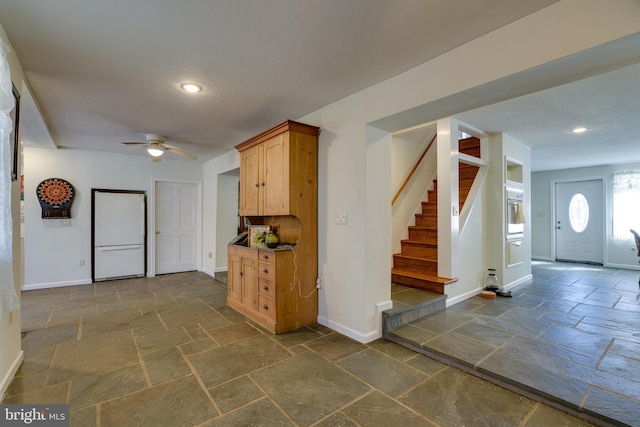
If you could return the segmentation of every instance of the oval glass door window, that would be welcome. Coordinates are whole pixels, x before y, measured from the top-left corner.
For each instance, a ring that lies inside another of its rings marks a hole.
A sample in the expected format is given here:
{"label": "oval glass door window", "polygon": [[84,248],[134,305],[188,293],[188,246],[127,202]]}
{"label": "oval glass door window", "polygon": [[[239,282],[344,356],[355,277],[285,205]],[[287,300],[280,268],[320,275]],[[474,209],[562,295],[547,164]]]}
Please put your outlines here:
{"label": "oval glass door window", "polygon": [[589,219],[589,206],[587,200],[583,194],[577,193],[572,198],[569,205],[569,216],[570,224],[575,233],[582,233],[587,227]]}

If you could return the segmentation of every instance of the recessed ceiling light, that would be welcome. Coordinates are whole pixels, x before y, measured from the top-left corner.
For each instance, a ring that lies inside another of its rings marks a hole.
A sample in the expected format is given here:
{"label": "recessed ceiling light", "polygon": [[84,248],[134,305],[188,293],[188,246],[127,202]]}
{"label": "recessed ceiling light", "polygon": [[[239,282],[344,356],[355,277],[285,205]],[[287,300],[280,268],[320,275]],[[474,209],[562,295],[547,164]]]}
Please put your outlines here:
{"label": "recessed ceiling light", "polygon": [[183,83],[179,86],[184,90],[191,93],[197,93],[202,91],[202,87],[194,83]]}
{"label": "recessed ceiling light", "polygon": [[582,133],[587,131],[587,128],[585,127],[577,127],[573,129],[572,128],[572,132],[577,134]]}

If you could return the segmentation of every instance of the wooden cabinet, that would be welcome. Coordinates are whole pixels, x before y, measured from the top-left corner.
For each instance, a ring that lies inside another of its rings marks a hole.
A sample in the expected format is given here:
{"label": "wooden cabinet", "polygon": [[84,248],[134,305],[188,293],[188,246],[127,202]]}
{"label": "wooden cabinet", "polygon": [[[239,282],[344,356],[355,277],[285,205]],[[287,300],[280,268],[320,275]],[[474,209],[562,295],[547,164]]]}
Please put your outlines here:
{"label": "wooden cabinet", "polygon": [[317,313],[312,310],[304,312],[299,312],[297,303],[298,293],[297,279],[293,259],[293,250],[262,250],[233,245],[229,245],[229,266],[228,293],[227,304],[263,326],[274,333],[278,333],[297,328],[316,321]]}
{"label": "wooden cabinet", "polygon": [[289,121],[236,147],[240,152],[240,216],[296,215],[307,208],[300,204],[301,200],[313,199],[313,205],[310,209],[317,209],[317,140],[318,128]]}
{"label": "wooden cabinet", "polygon": [[228,252],[229,260],[228,266],[229,270],[228,289],[228,298],[233,300],[252,309],[257,310],[258,304],[258,278],[257,274],[258,258],[258,254],[254,251],[249,250],[239,246],[231,245]]}
{"label": "wooden cabinet", "polygon": [[280,333],[314,323],[317,319],[317,294],[316,283],[318,275],[317,256],[317,137],[319,131],[318,127],[287,121],[237,146],[240,153],[240,215],[247,218],[255,225],[269,225],[278,230],[281,241],[291,243],[286,248],[270,249],[258,249],[229,244],[229,261],[228,305],[274,333]]}

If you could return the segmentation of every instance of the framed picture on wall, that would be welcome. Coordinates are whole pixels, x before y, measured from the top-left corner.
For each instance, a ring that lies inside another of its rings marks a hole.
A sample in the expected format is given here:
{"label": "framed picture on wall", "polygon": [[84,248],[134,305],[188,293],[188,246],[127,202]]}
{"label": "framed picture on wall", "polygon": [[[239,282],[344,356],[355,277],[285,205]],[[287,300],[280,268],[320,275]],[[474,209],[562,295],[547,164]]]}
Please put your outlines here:
{"label": "framed picture on wall", "polygon": [[20,120],[20,95],[14,84],[12,86],[12,90],[15,101],[15,105],[13,109],[10,113],[11,119],[13,123],[13,129],[10,135],[11,147],[11,162],[12,160],[11,178],[14,182],[18,177],[18,163],[19,141],[19,132],[18,132]]}

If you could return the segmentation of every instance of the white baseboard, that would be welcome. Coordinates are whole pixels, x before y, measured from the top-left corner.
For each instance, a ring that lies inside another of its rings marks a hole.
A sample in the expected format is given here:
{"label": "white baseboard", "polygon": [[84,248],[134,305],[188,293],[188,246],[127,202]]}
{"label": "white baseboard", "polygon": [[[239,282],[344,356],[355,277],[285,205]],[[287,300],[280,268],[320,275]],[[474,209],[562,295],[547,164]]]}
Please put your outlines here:
{"label": "white baseboard", "polygon": [[200,271],[212,277],[215,277],[215,273],[212,271],[208,269],[204,268]]}
{"label": "white baseboard", "polygon": [[35,284],[25,285],[22,290],[24,291],[53,288],[71,286],[91,284],[94,283],[89,279],[84,279],[80,280],[63,282],[56,282]]}
{"label": "white baseboard", "polygon": [[549,261],[551,262],[555,260],[550,257],[546,256],[532,256],[531,259],[534,260],[545,261]]}
{"label": "white baseboard", "polygon": [[617,264],[614,263],[608,263],[603,266],[610,268],[616,268],[632,270],[640,270],[640,265]]}
{"label": "white baseboard", "polygon": [[357,341],[364,344],[368,343],[382,337],[382,330],[375,330],[364,334],[336,322],[334,322],[322,316],[318,316],[318,323],[344,335]]}
{"label": "white baseboard", "polygon": [[215,268],[214,270],[216,273],[221,272],[226,272],[228,271],[228,267],[217,267],[219,268]]}
{"label": "white baseboard", "polygon": [[[472,297],[480,294],[483,289],[482,286],[450,299],[447,297],[446,306],[447,308],[455,304],[463,301]],[[532,279],[534,277],[530,274],[503,286],[504,290],[507,290],[518,285],[526,282]]]}
{"label": "white baseboard", "polygon": [[384,301],[377,303],[376,302],[376,306],[377,314],[379,315],[384,311],[393,308],[393,301],[391,300],[386,300],[388,301]]}
{"label": "white baseboard", "polygon": [[16,358],[5,375],[0,383],[0,402],[5,394],[12,380],[24,359],[24,352],[25,351],[21,350]]}
{"label": "white baseboard", "polygon": [[447,297],[446,303],[446,307],[449,307],[463,301],[480,294],[482,290],[482,286],[457,296],[453,298],[449,298]]}
{"label": "white baseboard", "polygon": [[508,284],[504,285],[504,289],[507,290],[513,287],[528,281],[532,279],[533,278],[532,274],[529,274]]}

